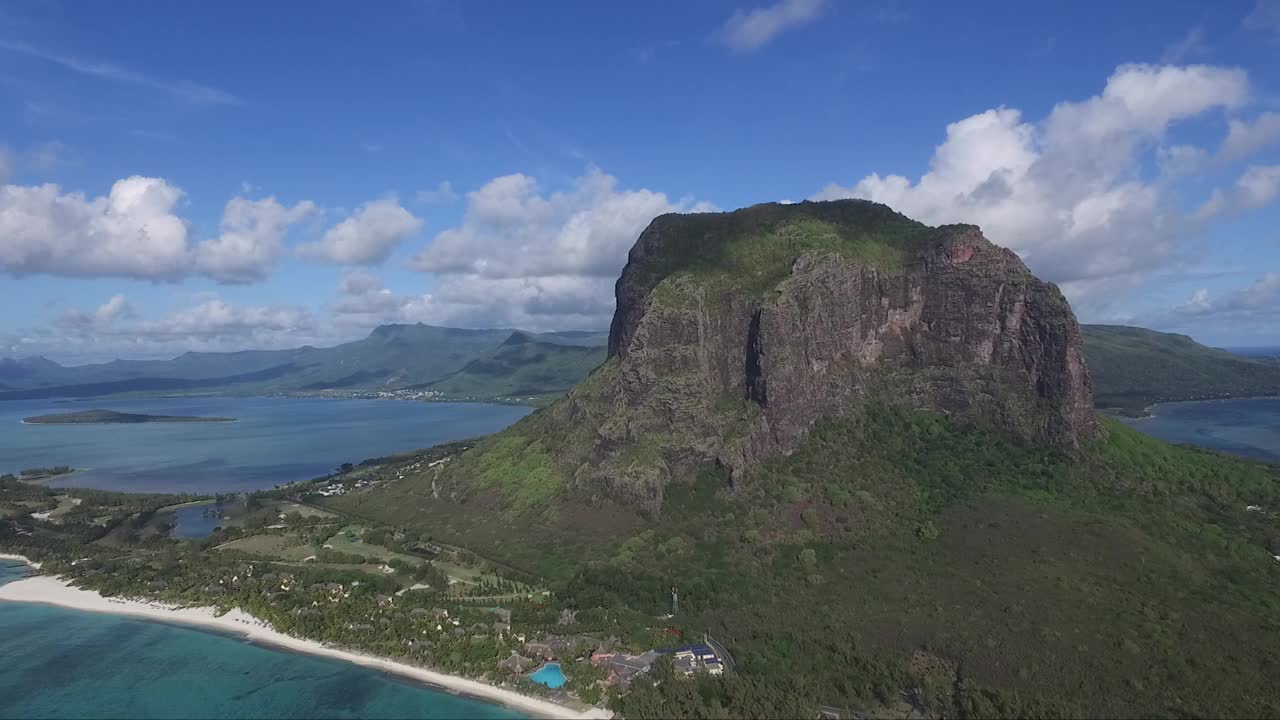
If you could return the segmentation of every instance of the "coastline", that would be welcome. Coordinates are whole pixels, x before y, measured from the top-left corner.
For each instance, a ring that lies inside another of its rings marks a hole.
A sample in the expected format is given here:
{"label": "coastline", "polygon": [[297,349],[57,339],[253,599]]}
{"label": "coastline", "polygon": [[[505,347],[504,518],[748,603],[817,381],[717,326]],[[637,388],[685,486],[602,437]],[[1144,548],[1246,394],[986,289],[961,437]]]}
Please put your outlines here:
{"label": "coastline", "polygon": [[[611,718],[612,712],[595,708],[585,711],[578,711],[556,703],[478,681],[450,675],[358,652],[336,649],[311,640],[300,639],[275,630],[266,623],[237,608],[221,616],[211,607],[176,608],[157,602],[105,597],[95,592],[78,588],[55,576],[36,575],[0,585],[0,601],[38,603],[82,611],[115,614],[162,622],[192,625],[231,633],[244,639],[292,651],[336,659],[413,679],[438,689],[505,706],[541,718]],[[23,561],[39,569],[39,565],[20,555],[0,554],[0,559]]]}

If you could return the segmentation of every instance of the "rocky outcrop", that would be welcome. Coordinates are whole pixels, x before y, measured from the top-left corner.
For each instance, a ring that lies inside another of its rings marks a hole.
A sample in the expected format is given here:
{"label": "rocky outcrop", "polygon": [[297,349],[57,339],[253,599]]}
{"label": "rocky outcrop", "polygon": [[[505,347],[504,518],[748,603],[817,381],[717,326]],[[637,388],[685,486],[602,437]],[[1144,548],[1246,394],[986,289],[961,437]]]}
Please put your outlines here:
{"label": "rocky outcrop", "polygon": [[[639,237],[619,282],[607,366],[544,415],[545,425],[572,438],[567,454],[576,483],[656,509],[671,477],[699,468],[718,467],[735,483],[755,461],[794,450],[817,419],[845,412],[860,400],[877,400],[940,412],[962,421],[992,423],[1017,436],[1071,451],[1098,431],[1077,320],[1057,287],[1036,278],[1013,252],[991,244],[974,225],[931,227],[916,224],[882,206],[860,201],[757,206],[725,215],[661,216]],[[781,271],[771,265],[775,242],[798,250],[781,256]]]}

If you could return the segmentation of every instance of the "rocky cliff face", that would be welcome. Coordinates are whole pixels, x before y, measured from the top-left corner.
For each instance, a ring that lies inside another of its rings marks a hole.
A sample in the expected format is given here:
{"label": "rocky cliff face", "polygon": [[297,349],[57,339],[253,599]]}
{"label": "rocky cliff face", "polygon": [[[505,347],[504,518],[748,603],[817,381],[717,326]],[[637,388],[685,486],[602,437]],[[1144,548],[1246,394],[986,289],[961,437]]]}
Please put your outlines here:
{"label": "rocky cliff face", "polygon": [[966,422],[992,423],[1015,435],[1070,451],[1098,431],[1077,321],[1057,287],[1035,278],[1015,254],[988,242],[974,226],[925,227],[878,205],[861,201],[758,206],[728,214],[660,217],[639,237],[617,286],[617,306],[609,342],[609,363],[540,420],[559,437],[576,484],[657,509],[671,477],[713,465],[735,483],[755,461],[794,450],[817,419],[841,413],[864,399],[938,411]]}

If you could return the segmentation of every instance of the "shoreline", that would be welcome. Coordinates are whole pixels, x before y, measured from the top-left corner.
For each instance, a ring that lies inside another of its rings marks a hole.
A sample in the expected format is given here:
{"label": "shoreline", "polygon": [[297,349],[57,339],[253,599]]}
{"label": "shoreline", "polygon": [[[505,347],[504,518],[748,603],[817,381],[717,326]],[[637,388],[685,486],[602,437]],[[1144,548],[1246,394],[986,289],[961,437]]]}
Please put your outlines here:
{"label": "shoreline", "polygon": [[[105,597],[95,592],[76,587],[58,577],[46,575],[35,575],[0,586],[0,601],[23,602],[49,605],[82,611],[120,615],[161,622],[189,625],[230,633],[246,641],[261,643],[275,648],[335,659],[418,681],[434,689],[504,706],[541,718],[611,718],[613,713],[597,708],[581,711],[543,699],[488,684],[358,652],[338,649],[314,641],[297,638],[277,631],[263,621],[237,608],[221,616],[211,607],[172,607],[159,602]],[[39,565],[22,556],[0,553],[0,559],[22,561],[38,569]]]}

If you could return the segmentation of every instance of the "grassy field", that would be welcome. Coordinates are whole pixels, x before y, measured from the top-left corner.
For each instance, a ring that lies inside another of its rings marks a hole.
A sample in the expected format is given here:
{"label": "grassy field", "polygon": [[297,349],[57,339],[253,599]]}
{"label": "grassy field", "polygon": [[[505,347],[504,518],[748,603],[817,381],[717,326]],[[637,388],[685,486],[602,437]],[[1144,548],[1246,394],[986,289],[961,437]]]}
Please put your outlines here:
{"label": "grassy field", "polygon": [[277,504],[276,508],[276,512],[286,514],[296,512],[304,518],[317,517],[337,517],[336,513],[309,505],[294,502],[284,501]]}
{"label": "grassy field", "polygon": [[394,559],[398,559],[414,566],[424,563],[423,558],[407,554],[394,552],[382,546],[363,542],[362,538],[365,528],[360,525],[347,525],[325,541],[324,546],[335,551],[379,560],[385,562]]}
{"label": "grassy field", "polygon": [[225,551],[237,551],[264,557],[297,561],[301,561],[316,554],[315,548],[304,543],[296,537],[283,535],[254,535],[219,545],[215,549]]}

